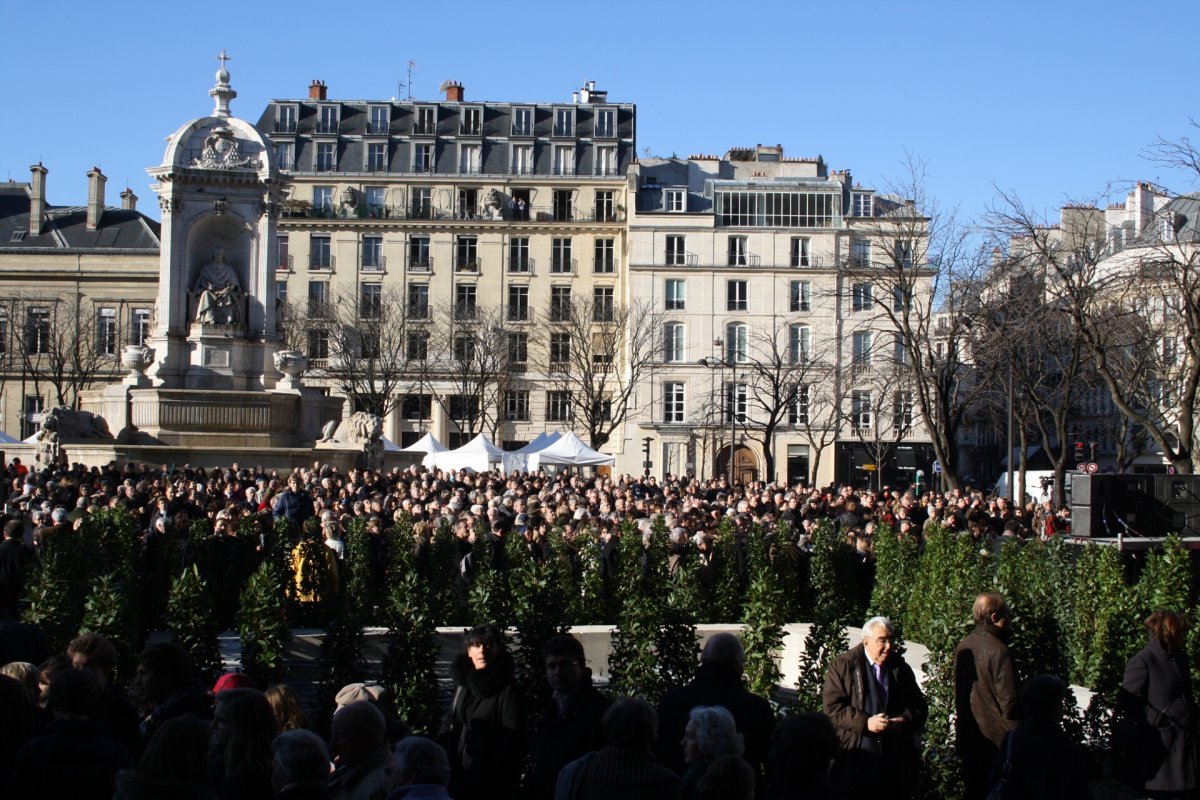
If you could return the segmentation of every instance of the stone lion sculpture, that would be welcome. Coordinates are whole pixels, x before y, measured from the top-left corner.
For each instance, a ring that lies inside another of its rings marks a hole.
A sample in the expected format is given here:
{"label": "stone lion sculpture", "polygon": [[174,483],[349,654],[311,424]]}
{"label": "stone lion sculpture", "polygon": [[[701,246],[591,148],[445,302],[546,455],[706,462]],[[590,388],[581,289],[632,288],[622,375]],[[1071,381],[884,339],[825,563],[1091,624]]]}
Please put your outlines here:
{"label": "stone lion sculpture", "polygon": [[368,445],[379,441],[382,436],[382,418],[377,415],[366,412],[356,412],[347,419],[340,421],[332,420],[323,427],[320,443],[342,443]]}
{"label": "stone lion sculpture", "polygon": [[42,428],[39,438],[79,439],[102,438],[112,438],[105,419],[87,411],[75,410],[65,406],[57,406],[43,413],[41,422]]}

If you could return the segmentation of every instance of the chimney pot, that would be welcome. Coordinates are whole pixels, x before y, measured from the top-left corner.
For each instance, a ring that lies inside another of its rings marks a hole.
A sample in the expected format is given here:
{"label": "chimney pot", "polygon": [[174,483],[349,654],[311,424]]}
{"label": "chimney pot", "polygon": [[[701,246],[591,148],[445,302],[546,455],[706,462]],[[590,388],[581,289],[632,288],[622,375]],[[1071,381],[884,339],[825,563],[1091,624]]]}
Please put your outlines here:
{"label": "chimney pot", "polygon": [[133,192],[131,188],[127,187],[120,195],[122,202],[122,209],[132,211],[136,211],[136,209],[138,198]]}
{"label": "chimney pot", "polygon": [[31,181],[29,227],[28,236],[40,236],[44,227],[46,206],[45,193],[45,177],[48,170],[40,163],[31,166]]}
{"label": "chimney pot", "polygon": [[324,81],[318,80],[313,80],[309,88],[309,99],[323,101],[327,99],[327,87]]}
{"label": "chimney pot", "polygon": [[445,91],[445,97],[447,102],[461,102],[464,100],[465,90],[464,86],[461,82],[455,81],[450,81],[447,85]]}
{"label": "chimney pot", "polygon": [[87,175],[89,182],[86,226],[88,230],[95,230],[99,225],[105,206],[104,194],[106,178],[98,167],[94,167]]}

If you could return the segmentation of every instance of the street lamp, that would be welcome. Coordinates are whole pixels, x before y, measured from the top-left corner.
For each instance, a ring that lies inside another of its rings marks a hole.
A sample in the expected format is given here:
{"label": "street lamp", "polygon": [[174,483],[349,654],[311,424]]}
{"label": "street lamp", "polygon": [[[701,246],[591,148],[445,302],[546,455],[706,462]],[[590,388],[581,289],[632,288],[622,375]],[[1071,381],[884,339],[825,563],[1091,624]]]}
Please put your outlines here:
{"label": "street lamp", "polygon": [[[731,369],[732,379],[732,390],[728,397],[730,424],[730,441],[728,457],[728,483],[731,490],[734,482],[734,452],[736,444],[737,402],[737,383],[736,379],[737,357],[736,351],[731,358],[702,358],[696,363],[710,369],[723,369],[727,366]],[[713,345],[720,351],[723,347],[724,343],[720,337],[713,341]]]}

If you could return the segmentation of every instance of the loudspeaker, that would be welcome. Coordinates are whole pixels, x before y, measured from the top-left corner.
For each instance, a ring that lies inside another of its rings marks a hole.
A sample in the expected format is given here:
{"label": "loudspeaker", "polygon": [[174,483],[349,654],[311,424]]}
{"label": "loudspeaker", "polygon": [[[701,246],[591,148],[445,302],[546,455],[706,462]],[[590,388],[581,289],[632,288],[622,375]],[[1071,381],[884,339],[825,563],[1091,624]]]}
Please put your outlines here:
{"label": "loudspeaker", "polygon": [[1101,528],[1100,516],[1091,506],[1081,505],[1073,505],[1071,509],[1071,536],[1084,537],[1101,537],[1106,535]]}
{"label": "loudspeaker", "polygon": [[1155,475],[1154,495],[1159,502],[1175,505],[1180,504],[1200,504],[1200,475]]}

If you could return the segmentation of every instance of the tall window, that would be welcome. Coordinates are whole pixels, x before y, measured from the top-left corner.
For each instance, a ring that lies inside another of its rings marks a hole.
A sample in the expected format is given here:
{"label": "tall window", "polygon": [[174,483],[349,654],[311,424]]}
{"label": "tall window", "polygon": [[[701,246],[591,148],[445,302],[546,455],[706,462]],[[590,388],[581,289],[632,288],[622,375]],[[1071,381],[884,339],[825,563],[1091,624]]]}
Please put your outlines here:
{"label": "tall window", "polygon": [[569,320],[571,313],[571,288],[563,286],[551,286],[550,307],[549,312],[551,322],[560,322]]}
{"label": "tall window", "polygon": [[338,131],[338,106],[326,105],[319,108],[319,118],[316,132],[319,134],[336,134]]}
{"label": "tall window", "polygon": [[105,355],[115,355],[118,351],[119,336],[116,309],[109,307],[97,309],[97,337],[98,353]]}
{"label": "tall window", "polygon": [[419,330],[409,332],[406,338],[406,356],[409,361],[425,361],[428,357],[428,350],[429,334],[427,331]]}
{"label": "tall window", "polygon": [[893,398],[893,428],[898,432],[902,433],[911,429],[913,425],[914,400],[912,392],[906,391],[897,391]]}
{"label": "tall window", "polygon": [[860,433],[870,429],[872,422],[872,407],[871,392],[867,390],[853,390],[851,397],[851,428]]}
{"label": "tall window", "polygon": [[790,312],[807,312],[811,311],[811,281],[790,281]]}
{"label": "tall window", "polygon": [[854,283],[852,289],[852,310],[858,312],[867,311],[872,308],[873,300],[873,294],[872,285],[868,283]]}
{"label": "tall window", "polygon": [[[149,339],[150,333],[152,313],[150,309],[146,308],[134,308],[132,314],[130,339],[132,344],[137,345],[142,345],[147,343]],[[281,284],[286,287],[286,281]],[[0,343],[0,347],[4,346]]]}
{"label": "tall window", "polygon": [[294,145],[290,142],[280,142],[275,144],[275,159],[279,169],[289,171],[295,168],[294,159]]}
{"label": "tall window", "polygon": [[727,280],[727,310],[732,311],[746,311],[748,307],[748,283],[744,280]]}
{"label": "tall window", "polygon": [[593,272],[601,274],[610,274],[614,272],[616,260],[615,253],[615,240],[611,238],[599,238],[595,240],[594,251],[594,263]]}
{"label": "tall window", "polygon": [[530,317],[529,312],[529,289],[528,285],[510,284],[508,288],[507,317],[508,321],[521,322],[528,321]]}
{"label": "tall window", "polygon": [[453,344],[453,353],[455,361],[464,362],[470,362],[474,360],[475,354],[475,340],[473,335],[469,334],[459,334],[454,337]]}
{"label": "tall window", "polygon": [[430,249],[430,240],[428,236],[412,236],[409,241],[409,245],[408,249],[409,253],[408,265],[410,269],[417,271],[427,271],[431,268]]}
{"label": "tall window", "polygon": [[329,336],[326,330],[318,328],[308,330],[308,350],[307,355],[310,360],[325,359],[329,358]]}
{"label": "tall window", "polygon": [[904,335],[899,332],[893,332],[893,360],[896,365],[905,365],[909,363],[909,356]]}
{"label": "tall window", "polygon": [[422,283],[409,283],[407,293],[407,316],[411,319],[420,320],[429,319],[429,285]]}
{"label": "tall window", "polygon": [[362,268],[365,270],[379,270],[384,267],[383,254],[383,240],[382,236],[372,235],[362,237]]}
{"label": "tall window", "polygon": [[329,282],[325,281],[310,281],[308,285],[308,312],[310,316],[322,316],[327,310]]}
{"label": "tall window", "polygon": [[512,144],[512,152],[511,169],[514,174],[523,175],[531,174],[533,170],[534,158],[534,146],[529,144]]}
{"label": "tall window", "polygon": [[860,368],[870,366],[872,359],[872,354],[873,334],[868,331],[858,331],[853,333],[852,341],[853,353],[853,367]]}
{"label": "tall window", "polygon": [[680,363],[685,361],[685,327],[683,323],[671,322],[664,325],[664,361],[670,363]]}
{"label": "tall window", "polygon": [[311,235],[310,240],[310,256],[309,265],[310,269],[331,269],[333,265],[333,259],[331,251],[331,238],[327,235]]}
{"label": "tall window", "polygon": [[390,123],[390,111],[388,106],[371,106],[369,113],[370,115],[368,129],[369,133],[375,135],[381,135],[389,133]]}
{"label": "tall window", "polygon": [[793,237],[791,240],[790,262],[792,267],[806,267],[811,266],[810,239],[806,237]]}
{"label": "tall window", "polygon": [[432,418],[432,395],[426,394],[407,394],[402,397],[401,406],[401,416],[407,420],[424,420]]}
{"label": "tall window", "polygon": [[460,132],[465,135],[472,135],[477,136],[482,133],[482,109],[477,107],[463,108],[462,112]]}
{"label": "tall window", "polygon": [[528,360],[528,335],[523,332],[516,332],[514,333],[509,333],[507,338],[508,354],[508,359],[511,365],[515,367],[522,367]]}
{"label": "tall window", "polygon": [[366,168],[368,172],[379,172],[386,171],[387,167],[386,151],[387,145],[384,143],[370,143],[367,145],[366,158]]}
{"label": "tall window", "polygon": [[313,198],[312,205],[320,214],[325,215],[332,213],[333,207],[333,193],[334,187],[330,186],[313,186]]}
{"label": "tall window", "polygon": [[507,421],[530,421],[529,390],[511,390],[505,393],[505,412]]}
{"label": "tall window", "polygon": [[553,151],[553,166],[554,174],[559,175],[571,175],[575,174],[575,145],[555,145]]}
{"label": "tall window", "polygon": [[803,364],[808,362],[811,356],[811,330],[808,326],[800,325],[792,325],[789,329],[789,359],[792,364]]}
{"label": "tall window", "polygon": [[51,313],[49,309],[43,308],[31,308],[27,310],[26,339],[26,352],[30,355],[45,355],[50,353],[51,347]]}
{"label": "tall window", "polygon": [[433,171],[434,144],[428,143],[419,143],[413,145],[413,172],[426,173]]}
{"label": "tall window", "polygon": [[550,336],[549,359],[552,371],[559,369],[565,369],[570,360],[571,355],[571,339],[569,333],[553,332]]}
{"label": "tall window", "polygon": [[684,235],[667,235],[665,238],[665,264],[668,266],[684,266],[686,262],[685,239]]}
{"label": "tall window", "polygon": [[598,221],[611,222],[616,220],[615,197],[615,193],[611,190],[597,190],[595,194],[595,219]]}
{"label": "tall window", "polygon": [[747,237],[741,236],[728,236],[727,264],[731,266],[747,266],[749,262],[748,243]]}
{"label": "tall window", "polygon": [[473,272],[478,271],[479,267],[477,238],[473,235],[458,235],[455,241],[455,261],[454,265],[456,270]]}
{"label": "tall window", "polygon": [[734,414],[738,423],[747,421],[749,391],[747,383],[725,383],[724,393],[723,417],[727,423],[733,421]]}
{"label": "tall window", "polygon": [[476,174],[480,172],[481,166],[481,157],[482,149],[480,144],[460,144],[460,155],[459,172],[466,174]]}
{"label": "tall window", "polygon": [[726,326],[724,343],[725,349],[725,360],[738,363],[746,363],[748,359],[748,335],[749,329],[747,325],[740,323],[731,323]]}
{"label": "tall window", "polygon": [[360,288],[360,297],[359,314],[362,319],[379,319],[382,315],[383,300],[382,291],[382,284],[376,283],[363,283]]}
{"label": "tall window", "polygon": [[595,147],[596,175],[607,176],[617,175],[617,147]]}
{"label": "tall window", "polygon": [[869,240],[862,238],[856,238],[852,241],[851,250],[851,266],[864,267],[871,265],[871,244]]}
{"label": "tall window", "polygon": [[432,218],[432,189],[428,187],[419,187],[413,189],[411,193],[411,200],[410,217],[417,219],[428,219]]}
{"label": "tall window", "polygon": [[529,255],[529,237],[512,237],[509,242],[509,259],[508,268],[510,273],[528,273],[531,268],[531,261]]}
{"label": "tall window", "polygon": [[593,322],[611,322],[615,320],[615,304],[614,287],[593,287]]}
{"label": "tall window", "polygon": [[685,310],[686,306],[686,283],[684,279],[674,279],[668,278],[665,282],[665,306],[666,310]]}
{"label": "tall window", "polygon": [[461,320],[471,320],[475,318],[477,309],[477,288],[475,284],[456,284],[455,289],[455,318]]}
{"label": "tall window", "polygon": [[912,301],[911,292],[905,287],[896,285],[893,289],[892,308],[893,312],[901,312],[912,309]]}
{"label": "tall window", "polygon": [[520,107],[512,109],[512,122],[511,135],[516,136],[531,136],[533,133],[533,109],[526,107]]}
{"label": "tall window", "polygon": [[570,422],[573,416],[570,393],[566,391],[549,391],[547,395],[547,401],[546,420],[552,422]]}
{"label": "tall window", "polygon": [[663,423],[681,423],[685,421],[685,385],[681,382],[666,382],[663,386]]}
{"label": "tall window", "polygon": [[872,216],[872,194],[867,192],[854,192],[851,197],[852,209],[852,215],[856,217],[868,217]]}
{"label": "tall window", "polygon": [[788,423],[794,425],[807,425],[809,421],[809,403],[810,391],[808,385],[802,384],[795,387],[791,402],[788,409]]}
{"label": "tall window", "polygon": [[568,137],[574,135],[574,113],[573,109],[567,108],[559,108],[554,110],[554,122],[553,135],[557,137]]}
{"label": "tall window", "polygon": [[426,106],[417,108],[416,118],[414,125],[414,134],[421,135],[433,135],[436,131],[436,108]]}
{"label": "tall window", "polygon": [[894,246],[894,250],[895,264],[904,268],[911,268],[913,265],[913,256],[912,243],[909,241],[897,241]]}
{"label": "tall window", "polygon": [[36,395],[24,395],[23,413],[21,421],[21,438],[28,438],[41,429],[41,415],[45,409],[44,397]]}
{"label": "tall window", "polygon": [[599,109],[596,113],[595,121],[594,136],[598,138],[611,138],[616,136],[616,109]]}
{"label": "tall window", "polygon": [[685,189],[675,188],[665,190],[665,207],[667,212],[674,213],[679,213],[686,212],[687,208],[687,194]]}
{"label": "tall window", "polygon": [[552,250],[551,273],[565,274],[574,272],[574,263],[572,257],[572,240],[569,238],[554,238],[552,241]]}
{"label": "tall window", "polygon": [[316,163],[315,167],[316,171],[333,171],[336,167],[336,144],[323,142],[316,145]]}

